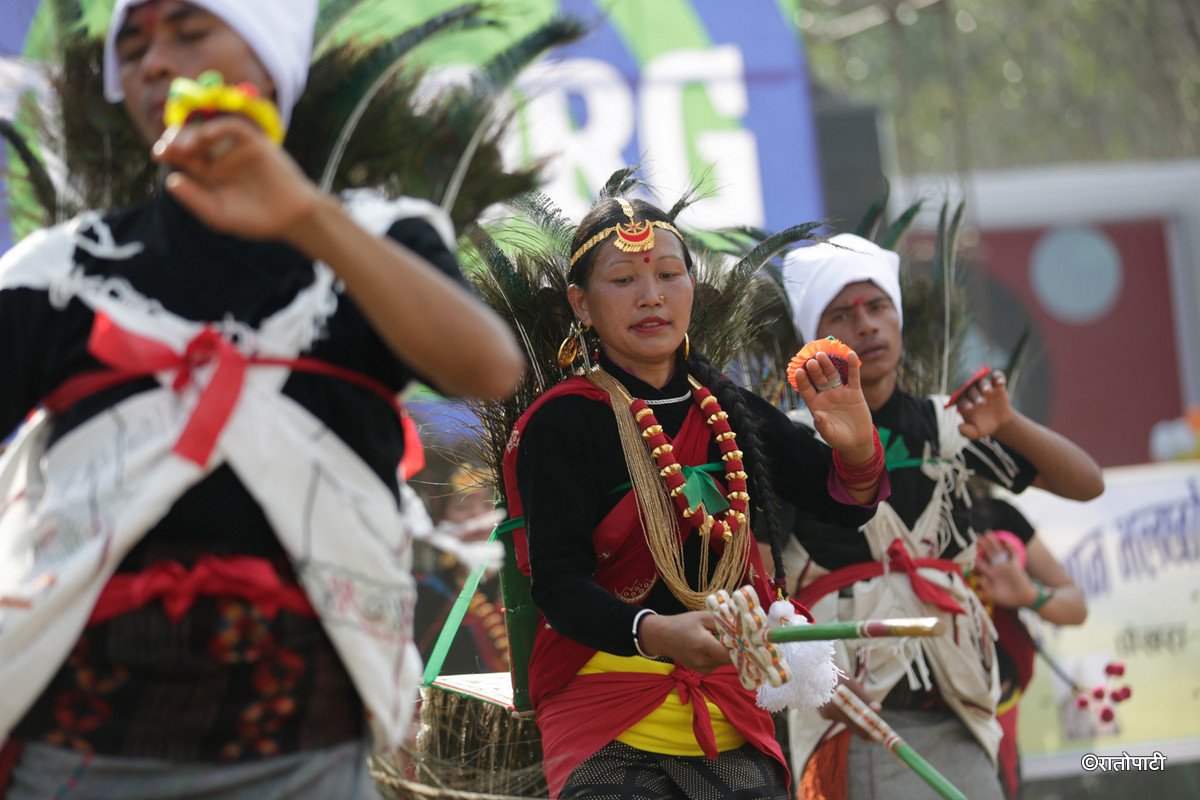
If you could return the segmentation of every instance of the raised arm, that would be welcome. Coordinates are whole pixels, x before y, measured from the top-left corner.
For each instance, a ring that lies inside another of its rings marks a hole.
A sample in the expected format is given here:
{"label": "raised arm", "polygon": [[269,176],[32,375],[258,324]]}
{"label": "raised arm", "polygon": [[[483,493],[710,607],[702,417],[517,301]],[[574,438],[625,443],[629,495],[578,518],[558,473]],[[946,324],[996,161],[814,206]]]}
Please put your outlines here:
{"label": "raised arm", "polygon": [[1087,453],[1065,437],[1035,422],[1011,407],[1004,374],[996,371],[966,392],[957,404],[964,421],[959,430],[965,436],[973,440],[989,436],[1025,457],[1037,470],[1038,476],[1033,485],[1069,499],[1085,501],[1096,497],[1104,491],[1103,477],[1099,466]]}
{"label": "raised arm", "polygon": [[214,230],[247,238],[280,240],[331,266],[379,335],[407,364],[448,393],[492,399],[512,393],[525,364],[514,338],[496,315],[417,254],[392,241],[371,235],[350,217],[337,200],[314,185],[284,151],[272,145],[251,123],[237,117],[218,117],[167,135],[154,146],[155,159],[177,170],[167,177],[166,188],[188,209]]}

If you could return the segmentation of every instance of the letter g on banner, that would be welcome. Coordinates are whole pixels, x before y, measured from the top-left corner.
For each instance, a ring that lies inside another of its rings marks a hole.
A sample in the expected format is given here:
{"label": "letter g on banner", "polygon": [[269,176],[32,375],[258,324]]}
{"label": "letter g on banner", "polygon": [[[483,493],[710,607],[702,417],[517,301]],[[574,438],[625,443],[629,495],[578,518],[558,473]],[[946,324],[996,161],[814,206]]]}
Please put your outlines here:
{"label": "letter g on banner", "polygon": [[[640,137],[652,166],[655,182],[679,193],[687,189],[692,175],[701,175],[711,170],[715,195],[698,200],[690,210],[690,221],[696,225],[714,227],[733,225],[763,226],[765,222],[756,135],[740,125],[749,108],[741,48],[730,44],[703,50],[678,50],[648,61],[642,73],[643,83],[639,103]],[[714,112],[731,123],[724,129],[689,132],[687,113],[689,102],[686,90],[693,85],[702,89]]]}

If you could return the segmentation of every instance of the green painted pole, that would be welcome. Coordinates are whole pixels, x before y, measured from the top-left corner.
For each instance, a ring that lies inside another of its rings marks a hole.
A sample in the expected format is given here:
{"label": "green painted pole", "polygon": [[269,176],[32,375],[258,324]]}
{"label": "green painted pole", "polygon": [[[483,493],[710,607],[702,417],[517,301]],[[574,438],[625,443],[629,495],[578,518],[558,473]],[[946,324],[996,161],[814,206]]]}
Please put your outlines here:
{"label": "green painted pole", "polygon": [[767,635],[771,643],[826,640],[910,636],[937,636],[945,629],[942,621],[935,617],[922,617],[834,622],[772,628]]}

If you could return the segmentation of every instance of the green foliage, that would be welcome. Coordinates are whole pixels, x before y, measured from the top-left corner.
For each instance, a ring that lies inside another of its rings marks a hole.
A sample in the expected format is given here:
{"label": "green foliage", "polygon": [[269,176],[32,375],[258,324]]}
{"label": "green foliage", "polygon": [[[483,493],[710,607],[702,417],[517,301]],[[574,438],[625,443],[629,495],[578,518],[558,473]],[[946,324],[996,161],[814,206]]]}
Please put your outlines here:
{"label": "green foliage", "polygon": [[1194,157],[1200,154],[1200,7],[1194,0],[1133,0],[1115,3],[1098,0],[943,0],[920,10],[897,11],[895,20],[837,39],[836,23],[861,5],[842,0],[796,3],[814,80],[834,90],[881,107],[895,122],[900,173],[1002,168],[1046,163]]}

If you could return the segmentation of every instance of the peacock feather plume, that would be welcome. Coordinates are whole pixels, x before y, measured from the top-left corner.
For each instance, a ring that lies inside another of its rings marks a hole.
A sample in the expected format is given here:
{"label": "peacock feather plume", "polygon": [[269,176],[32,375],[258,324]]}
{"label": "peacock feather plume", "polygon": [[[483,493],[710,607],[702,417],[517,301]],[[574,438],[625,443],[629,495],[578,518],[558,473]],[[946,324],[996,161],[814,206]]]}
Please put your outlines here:
{"label": "peacock feather plume", "polygon": [[[493,57],[466,86],[435,93],[428,89],[427,73],[408,64],[413,51],[431,40],[498,25],[482,3],[469,3],[444,11],[390,39],[338,41],[338,29],[370,3],[366,0],[325,0],[317,20],[315,54],[306,91],[294,111],[285,146],[309,177],[335,191],[352,186],[372,186],[390,195],[407,194],[443,205],[460,231],[473,224],[486,208],[534,189],[540,164],[511,168],[503,162],[500,145],[512,120],[506,94],[520,70],[551,48],[579,37],[585,30],[579,22],[554,18]],[[27,95],[17,120],[0,120],[0,132],[15,156],[9,187],[14,229],[24,231],[68,219],[84,209],[124,206],[145,197],[157,175],[145,155],[146,148],[122,109],[103,100],[102,83],[103,24],[97,24],[99,3],[82,0],[48,0],[56,50],[44,61],[47,89],[44,96]]]}

